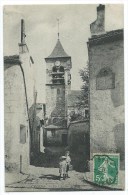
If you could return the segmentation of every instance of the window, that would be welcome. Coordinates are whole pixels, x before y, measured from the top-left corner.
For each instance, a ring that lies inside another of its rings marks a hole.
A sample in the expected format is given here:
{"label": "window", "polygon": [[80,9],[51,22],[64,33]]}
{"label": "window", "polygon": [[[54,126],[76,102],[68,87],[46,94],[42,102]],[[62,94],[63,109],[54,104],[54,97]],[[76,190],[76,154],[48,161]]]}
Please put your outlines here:
{"label": "window", "polygon": [[96,78],[96,89],[98,90],[102,90],[111,89],[115,88],[115,76],[111,69],[109,68],[104,68],[102,69],[101,69]]}
{"label": "window", "polygon": [[62,134],[62,145],[65,146],[68,144],[68,135],[66,134]]}
{"label": "window", "polygon": [[60,94],[60,89],[57,89],[57,94]]}
{"label": "window", "polygon": [[88,119],[89,117],[89,110],[85,110],[85,118]]}
{"label": "window", "polygon": [[53,66],[52,71],[52,80],[53,84],[64,84],[64,67],[63,66],[57,67],[58,66]]}
{"label": "window", "polygon": [[65,67],[61,66],[60,65],[59,72],[64,72],[64,68]]}
{"label": "window", "polygon": [[24,125],[20,125],[20,143],[25,144],[26,142],[26,127]]}
{"label": "window", "polygon": [[71,74],[69,74],[68,77],[69,80],[71,80]]}
{"label": "window", "polygon": [[57,72],[57,67],[55,66],[54,65],[52,71],[55,72]]}
{"label": "window", "polygon": [[51,134],[53,138],[55,135],[55,130],[51,130]]}

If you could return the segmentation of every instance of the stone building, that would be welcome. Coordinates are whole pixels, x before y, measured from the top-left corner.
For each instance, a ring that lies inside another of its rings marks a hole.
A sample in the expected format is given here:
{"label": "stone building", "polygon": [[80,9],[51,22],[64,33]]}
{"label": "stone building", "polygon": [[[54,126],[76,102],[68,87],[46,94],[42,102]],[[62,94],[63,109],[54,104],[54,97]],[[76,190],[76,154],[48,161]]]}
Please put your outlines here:
{"label": "stone building", "polygon": [[45,57],[46,65],[46,119],[47,119],[45,124],[44,135],[44,139],[45,145],[62,146],[66,146],[67,144],[67,136],[68,132],[67,125],[68,118],[67,113],[67,103],[68,99],[67,97],[71,87],[71,77],[70,70],[72,67],[71,57],[65,52],[61,43],[58,36],[58,39],[55,47],[50,55],[46,58]]}
{"label": "stone building", "polygon": [[93,23],[90,26],[91,33],[91,37],[88,41],[88,50],[90,73],[90,146],[91,158],[94,153],[119,153],[121,161],[121,168],[124,168],[124,54],[123,33],[123,29],[116,30],[105,32],[105,27],[104,23],[105,15],[105,6],[100,4],[97,8],[97,20]]}
{"label": "stone building", "polygon": [[31,142],[32,127],[33,115],[34,117],[33,109],[29,109],[33,106],[35,99],[35,91],[33,70],[34,64],[33,60],[29,53],[27,45],[25,41],[25,27],[24,20],[21,20],[21,42],[19,45],[19,55],[9,56],[5,56],[4,59],[4,98],[5,107],[4,105],[5,126],[4,130],[5,140],[5,164],[6,170],[13,171],[22,172],[26,172],[28,168],[30,162]]}

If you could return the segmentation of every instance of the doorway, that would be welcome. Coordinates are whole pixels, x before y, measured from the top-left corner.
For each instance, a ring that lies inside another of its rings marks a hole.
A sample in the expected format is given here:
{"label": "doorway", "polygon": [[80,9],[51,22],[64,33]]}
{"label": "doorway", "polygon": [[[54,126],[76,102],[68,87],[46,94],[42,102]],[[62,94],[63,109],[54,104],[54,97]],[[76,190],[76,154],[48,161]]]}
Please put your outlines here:
{"label": "doorway", "polygon": [[66,146],[67,145],[67,141],[68,135],[66,134],[62,134],[62,142],[63,146]]}

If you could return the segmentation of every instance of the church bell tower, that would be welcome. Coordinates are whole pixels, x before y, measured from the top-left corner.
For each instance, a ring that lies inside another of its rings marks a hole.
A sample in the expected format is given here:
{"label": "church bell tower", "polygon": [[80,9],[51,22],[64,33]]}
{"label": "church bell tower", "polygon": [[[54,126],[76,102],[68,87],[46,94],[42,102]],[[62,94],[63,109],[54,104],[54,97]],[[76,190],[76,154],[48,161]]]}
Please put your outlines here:
{"label": "church bell tower", "polygon": [[46,58],[45,57],[46,65],[46,119],[47,117],[46,126],[49,126],[55,128],[53,129],[59,128],[59,129],[63,128],[67,128],[67,117],[68,119],[67,112],[67,104],[68,94],[70,90],[71,86],[71,76],[70,71],[72,67],[71,58],[64,50],[59,38],[59,32],[58,35],[58,39],[55,47],[50,55]]}

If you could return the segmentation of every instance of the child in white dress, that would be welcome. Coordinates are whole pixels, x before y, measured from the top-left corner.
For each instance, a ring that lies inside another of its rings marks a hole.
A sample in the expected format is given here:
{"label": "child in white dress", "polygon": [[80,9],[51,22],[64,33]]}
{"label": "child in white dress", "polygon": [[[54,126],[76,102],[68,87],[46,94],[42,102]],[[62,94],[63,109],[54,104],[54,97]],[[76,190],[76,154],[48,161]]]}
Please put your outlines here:
{"label": "child in white dress", "polygon": [[67,163],[66,172],[66,177],[69,177],[68,174],[69,169],[71,162],[70,154],[68,150],[65,154],[66,158],[66,165]]}
{"label": "child in white dress", "polygon": [[67,166],[66,157],[65,156],[61,156],[60,159],[59,166],[60,180],[62,177],[65,181],[66,176],[66,172]]}

